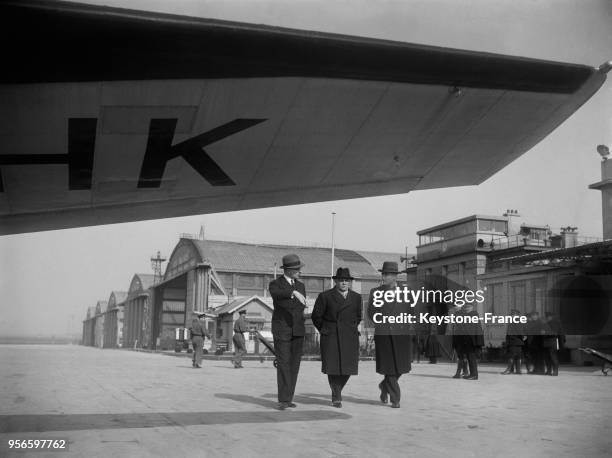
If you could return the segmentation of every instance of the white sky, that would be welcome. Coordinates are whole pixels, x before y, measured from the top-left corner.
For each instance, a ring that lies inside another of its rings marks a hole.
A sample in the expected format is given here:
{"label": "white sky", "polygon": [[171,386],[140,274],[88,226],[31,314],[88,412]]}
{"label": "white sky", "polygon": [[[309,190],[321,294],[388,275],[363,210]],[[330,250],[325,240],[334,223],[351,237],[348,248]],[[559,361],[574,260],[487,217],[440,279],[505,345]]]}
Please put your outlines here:
{"label": "white sky", "polygon": [[[203,223],[208,237],[284,242],[307,241],[330,244],[331,212],[335,210],[337,247],[386,251],[415,251],[416,230],[472,214],[500,214],[507,208],[519,209],[525,222],[548,224],[555,230],[564,225],[578,226],[580,234],[601,237],[601,197],[598,191],[586,189],[589,184],[600,180],[600,164],[594,147],[601,142],[612,146],[612,82],[608,81],[591,100],[540,144],[480,186],[416,192],[403,195],[218,214],[0,237],[0,335],[78,333],[87,308],[99,299],[107,300],[112,290],[126,290],[134,272],[150,273],[149,257],[158,250],[169,256],[181,232],[197,233]],[[340,33],[586,64],[596,66],[612,58],[612,0],[509,0],[337,1],[210,1],[92,0],[84,2],[172,13]]]}

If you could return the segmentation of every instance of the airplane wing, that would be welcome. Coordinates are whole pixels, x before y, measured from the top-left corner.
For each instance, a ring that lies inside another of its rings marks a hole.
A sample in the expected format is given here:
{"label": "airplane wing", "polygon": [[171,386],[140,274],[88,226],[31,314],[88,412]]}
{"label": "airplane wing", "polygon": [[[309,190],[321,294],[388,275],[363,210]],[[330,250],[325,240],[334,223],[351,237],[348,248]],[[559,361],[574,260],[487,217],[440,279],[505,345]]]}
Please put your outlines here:
{"label": "airplane wing", "polygon": [[54,1],[8,1],[0,5],[0,20],[4,63],[0,78],[0,234],[7,234],[400,193],[423,189],[479,184],[533,147],[587,101],[605,81],[607,69],[578,65],[356,37]]}

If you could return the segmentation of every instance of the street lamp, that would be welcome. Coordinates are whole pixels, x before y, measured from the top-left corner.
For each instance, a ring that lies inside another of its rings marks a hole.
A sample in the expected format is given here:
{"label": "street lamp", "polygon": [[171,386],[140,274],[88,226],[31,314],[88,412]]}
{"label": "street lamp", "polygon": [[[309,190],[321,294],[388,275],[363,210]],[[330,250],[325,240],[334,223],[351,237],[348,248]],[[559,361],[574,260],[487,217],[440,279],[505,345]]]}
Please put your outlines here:
{"label": "street lamp", "polygon": [[610,154],[610,152],[608,146],[601,144],[597,146],[597,151],[603,159],[605,162]]}

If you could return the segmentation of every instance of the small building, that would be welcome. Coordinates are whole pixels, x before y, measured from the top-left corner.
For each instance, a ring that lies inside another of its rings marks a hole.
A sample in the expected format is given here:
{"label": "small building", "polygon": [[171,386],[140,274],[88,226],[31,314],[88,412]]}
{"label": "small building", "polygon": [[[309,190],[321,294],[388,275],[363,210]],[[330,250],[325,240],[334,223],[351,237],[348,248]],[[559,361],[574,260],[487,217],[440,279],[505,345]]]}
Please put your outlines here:
{"label": "small building", "polygon": [[246,310],[246,314],[245,318],[248,325],[249,331],[245,338],[247,351],[250,353],[260,353],[259,342],[255,336],[256,331],[271,331],[271,320],[273,311],[273,307],[270,298],[264,298],[254,295],[249,297],[238,297],[227,303],[215,309],[213,313],[217,316],[216,329],[216,343],[218,347],[226,348],[229,352],[233,350],[233,344],[232,340],[234,323],[238,319],[240,310]]}
{"label": "small building", "polygon": [[128,293],[119,291],[113,291],[109,298],[104,316],[103,325],[104,331],[103,348],[118,348],[122,346],[122,340],[124,316],[124,304]]}

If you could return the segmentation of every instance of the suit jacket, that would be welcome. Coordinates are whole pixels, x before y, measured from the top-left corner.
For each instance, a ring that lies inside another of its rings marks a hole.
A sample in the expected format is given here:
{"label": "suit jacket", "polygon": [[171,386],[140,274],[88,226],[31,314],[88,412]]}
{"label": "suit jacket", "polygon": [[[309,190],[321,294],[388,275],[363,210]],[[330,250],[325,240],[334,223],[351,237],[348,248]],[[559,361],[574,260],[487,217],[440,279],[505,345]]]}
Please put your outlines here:
{"label": "suit jacket", "polygon": [[298,280],[294,280],[294,286],[290,285],[283,275],[269,283],[269,291],[273,301],[274,309],[272,317],[272,332],[274,339],[281,340],[289,340],[295,336],[305,336],[305,324],[304,312],[305,306],[296,298],[291,297],[294,290],[296,290],[306,297],[305,287],[303,283]]}
{"label": "suit jacket", "polygon": [[320,293],[316,301],[311,317],[314,325],[320,332],[320,344],[322,367],[322,372],[331,375],[357,375],[359,358],[359,335],[358,326],[362,319],[362,300],[361,295],[353,291],[349,290],[345,299],[337,289],[333,288]]}

